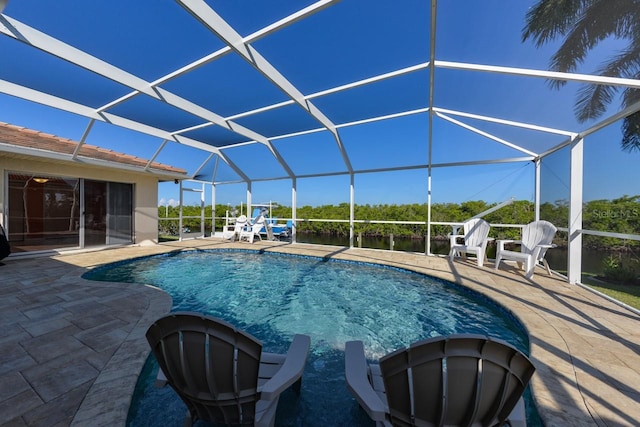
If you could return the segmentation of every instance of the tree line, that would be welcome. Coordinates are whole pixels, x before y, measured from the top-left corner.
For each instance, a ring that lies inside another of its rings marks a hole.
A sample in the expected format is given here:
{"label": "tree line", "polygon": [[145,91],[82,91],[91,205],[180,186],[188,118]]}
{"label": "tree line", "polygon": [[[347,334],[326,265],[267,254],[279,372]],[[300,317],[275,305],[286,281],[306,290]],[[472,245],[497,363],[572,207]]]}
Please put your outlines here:
{"label": "tree line", "polygon": [[[354,205],[354,215],[357,222],[354,226],[355,233],[361,233],[366,236],[387,236],[391,234],[401,238],[424,238],[427,233],[427,204],[398,204]],[[594,200],[583,203],[583,229],[629,234],[640,234],[640,194],[608,200]],[[349,220],[349,203],[342,203],[337,205],[305,206],[297,208],[297,233],[311,233],[342,236],[349,235],[349,222],[308,221],[312,219]],[[432,203],[431,222],[462,222],[496,205],[480,200],[460,203]],[[491,224],[525,224],[534,220],[534,205],[531,201],[518,200],[483,217]],[[540,204],[540,217],[553,223],[558,227],[568,227],[569,205],[566,199]],[[637,247],[639,242],[614,238],[583,235],[583,245],[588,248],[622,250]],[[183,206],[183,217],[199,217],[183,219],[183,226],[196,230],[200,228],[200,206]],[[497,239],[519,239],[519,228],[492,227],[490,237]],[[432,225],[431,236],[435,239],[447,239],[452,230],[451,225]],[[292,217],[291,206],[273,206],[272,215],[283,222]],[[159,218],[178,218],[180,207],[169,207],[159,206]],[[228,205],[216,205],[216,229],[221,231]],[[212,207],[205,206],[206,229],[211,230]],[[556,239],[559,245],[566,245],[566,233],[558,232]],[[365,221],[408,221],[417,224],[370,223]],[[171,224],[177,232],[177,222],[161,222],[161,227]],[[230,209],[241,210],[239,205]]]}

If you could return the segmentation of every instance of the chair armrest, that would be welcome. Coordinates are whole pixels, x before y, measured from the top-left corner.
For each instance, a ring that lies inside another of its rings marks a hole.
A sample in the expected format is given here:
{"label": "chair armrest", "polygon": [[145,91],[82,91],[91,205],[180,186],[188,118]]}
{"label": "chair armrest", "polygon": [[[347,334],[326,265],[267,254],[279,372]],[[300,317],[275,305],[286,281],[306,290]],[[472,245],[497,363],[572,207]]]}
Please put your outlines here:
{"label": "chair armrest", "polygon": [[261,389],[261,399],[268,400],[272,400],[276,398],[285,390],[297,381],[302,375],[306,362],[310,346],[310,337],[306,335],[296,334],[293,339],[286,356],[285,362],[275,375],[264,384]]}
{"label": "chair armrest", "polygon": [[555,244],[539,244],[541,245],[537,245],[537,247],[549,249],[550,248],[554,248],[558,246]]}
{"label": "chair armrest", "polygon": [[350,341],[345,343],[345,374],[347,387],[350,392],[357,400],[361,406],[373,421],[384,421],[388,412],[387,405],[382,402],[369,381],[367,373],[368,366],[366,360],[362,341]]}

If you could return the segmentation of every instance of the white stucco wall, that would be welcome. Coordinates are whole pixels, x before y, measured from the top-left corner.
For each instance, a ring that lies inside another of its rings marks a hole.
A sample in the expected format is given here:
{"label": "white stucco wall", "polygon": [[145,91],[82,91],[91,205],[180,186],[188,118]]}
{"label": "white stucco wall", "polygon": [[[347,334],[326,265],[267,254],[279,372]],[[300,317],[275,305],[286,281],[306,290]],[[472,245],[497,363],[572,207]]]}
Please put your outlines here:
{"label": "white stucco wall", "polygon": [[51,162],[35,158],[16,157],[0,152],[0,221],[5,224],[7,186],[6,179],[7,172],[21,172],[27,174],[38,174],[97,180],[133,184],[134,188],[134,244],[158,244],[158,177],[150,174],[135,173],[125,170],[104,168],[91,165],[86,166],[79,163],[63,162]]}

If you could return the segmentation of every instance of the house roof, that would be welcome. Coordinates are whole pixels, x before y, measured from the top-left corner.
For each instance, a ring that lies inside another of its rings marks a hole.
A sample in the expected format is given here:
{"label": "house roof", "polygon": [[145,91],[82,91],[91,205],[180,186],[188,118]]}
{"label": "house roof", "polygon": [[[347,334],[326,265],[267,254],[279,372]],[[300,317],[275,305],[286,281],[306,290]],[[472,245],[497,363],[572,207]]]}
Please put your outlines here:
{"label": "house roof", "polygon": [[149,160],[87,144],[81,144],[77,141],[30,129],[0,122],[0,152],[10,151],[11,147],[20,147],[28,150],[22,153],[38,156],[50,156],[51,152],[67,157],[67,161],[86,160],[92,160],[110,163],[113,168],[121,165],[132,166],[144,171],[182,174],[186,174],[186,170],[157,162],[150,162]]}

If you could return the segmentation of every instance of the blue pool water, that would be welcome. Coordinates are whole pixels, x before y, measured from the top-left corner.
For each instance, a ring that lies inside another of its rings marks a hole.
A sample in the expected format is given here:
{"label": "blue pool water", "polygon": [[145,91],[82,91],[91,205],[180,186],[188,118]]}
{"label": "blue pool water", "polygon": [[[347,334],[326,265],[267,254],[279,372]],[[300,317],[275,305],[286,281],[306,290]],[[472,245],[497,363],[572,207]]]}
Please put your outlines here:
{"label": "blue pool water", "polygon": [[[240,251],[188,251],[127,261],[99,268],[85,275],[86,279],[152,284],[168,292],[173,298],[173,311],[184,310],[198,311],[222,318],[247,331],[262,341],[266,352],[286,352],[294,333],[311,335],[311,350],[303,376],[301,395],[288,391],[281,396],[276,421],[277,426],[365,426],[373,425],[346,389],[344,377],[344,342],[356,339],[363,340],[368,357],[373,359],[424,338],[455,333],[478,333],[502,338],[528,354],[528,340],[522,329],[510,315],[483,297],[452,283],[409,271],[369,264],[337,261],[318,258]],[[168,386],[158,390],[152,386],[158,368],[154,358],[150,356],[139,379],[129,413],[128,426],[181,426],[187,409]],[[529,405],[530,418],[535,417],[534,410]]]}

